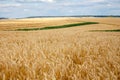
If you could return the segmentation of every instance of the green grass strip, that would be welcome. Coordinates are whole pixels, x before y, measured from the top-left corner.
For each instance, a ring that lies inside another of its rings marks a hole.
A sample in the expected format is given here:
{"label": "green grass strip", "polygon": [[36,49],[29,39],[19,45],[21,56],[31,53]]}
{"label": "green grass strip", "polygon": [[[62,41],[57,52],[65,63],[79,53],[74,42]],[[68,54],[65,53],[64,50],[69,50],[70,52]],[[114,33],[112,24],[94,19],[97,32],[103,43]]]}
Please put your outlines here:
{"label": "green grass strip", "polygon": [[120,32],[120,29],[116,29],[114,30],[91,30],[91,32]]}
{"label": "green grass strip", "polygon": [[70,24],[57,26],[51,26],[40,28],[28,28],[20,29],[16,29],[16,31],[26,31],[39,30],[44,30],[55,29],[64,28],[73,27],[87,25],[94,24],[98,24],[98,22],[82,22],[84,23],[80,23]]}

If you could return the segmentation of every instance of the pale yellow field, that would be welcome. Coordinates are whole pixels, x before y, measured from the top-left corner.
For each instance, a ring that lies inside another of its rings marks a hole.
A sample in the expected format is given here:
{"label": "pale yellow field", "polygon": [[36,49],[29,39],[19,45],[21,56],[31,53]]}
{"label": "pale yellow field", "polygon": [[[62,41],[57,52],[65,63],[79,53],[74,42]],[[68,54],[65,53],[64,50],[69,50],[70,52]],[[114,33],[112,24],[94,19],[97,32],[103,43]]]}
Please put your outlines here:
{"label": "pale yellow field", "polygon": [[[0,23],[0,80],[120,80],[120,32],[89,32],[89,30],[104,30],[120,29],[120,18],[45,18],[43,19],[33,19],[5,20],[1,20]],[[54,25],[60,25],[72,23],[83,22],[88,21],[99,22],[100,24],[87,25],[83,26],[67,28],[59,29],[48,30],[32,31],[5,31],[8,30],[12,30],[20,28],[41,27],[49,26]]]}
{"label": "pale yellow field", "polygon": [[83,22],[98,22],[100,23],[99,27],[104,27],[102,28],[108,27],[110,30],[109,26],[110,28],[112,25],[112,30],[113,28],[117,29],[115,28],[120,28],[120,18],[73,18],[69,17],[71,18],[36,18],[32,19],[34,18],[30,19],[16,19],[4,20],[0,20],[0,30],[9,30],[13,29],[12,30],[20,28],[25,28],[38,27],[36,28],[41,27],[39,28],[43,27],[52,26],[61,25],[74,23]]}

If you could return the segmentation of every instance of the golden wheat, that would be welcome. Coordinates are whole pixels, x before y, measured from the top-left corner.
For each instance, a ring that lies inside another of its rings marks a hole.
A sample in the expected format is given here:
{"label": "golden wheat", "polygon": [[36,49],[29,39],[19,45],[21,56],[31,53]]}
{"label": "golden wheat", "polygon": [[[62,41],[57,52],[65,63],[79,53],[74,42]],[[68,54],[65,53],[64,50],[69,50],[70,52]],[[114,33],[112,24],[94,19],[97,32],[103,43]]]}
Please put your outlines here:
{"label": "golden wheat", "polygon": [[78,27],[62,29],[54,30],[33,31],[26,32],[22,31],[21,32],[17,31],[0,31],[0,80],[119,80],[120,78],[120,33],[118,32],[90,32],[87,30],[98,29],[105,29],[103,28],[108,29],[120,28],[118,27],[113,27],[113,25],[98,24],[96,25],[92,25],[84,27]]}

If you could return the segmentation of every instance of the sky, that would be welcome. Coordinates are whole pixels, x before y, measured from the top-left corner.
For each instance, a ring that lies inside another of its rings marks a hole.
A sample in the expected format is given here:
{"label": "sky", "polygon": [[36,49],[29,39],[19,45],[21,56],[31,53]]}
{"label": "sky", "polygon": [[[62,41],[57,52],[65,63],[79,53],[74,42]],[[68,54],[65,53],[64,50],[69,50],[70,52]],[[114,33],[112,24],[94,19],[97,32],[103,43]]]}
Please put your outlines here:
{"label": "sky", "polygon": [[0,0],[0,17],[13,18],[20,18],[34,16],[62,16],[79,15],[120,15],[120,0]]}

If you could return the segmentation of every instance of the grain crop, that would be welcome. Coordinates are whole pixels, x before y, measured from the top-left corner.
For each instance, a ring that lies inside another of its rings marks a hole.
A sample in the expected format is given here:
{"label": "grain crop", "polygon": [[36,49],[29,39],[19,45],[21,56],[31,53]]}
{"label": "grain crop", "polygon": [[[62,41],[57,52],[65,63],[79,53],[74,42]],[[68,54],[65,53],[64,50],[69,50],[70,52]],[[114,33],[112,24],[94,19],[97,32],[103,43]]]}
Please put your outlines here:
{"label": "grain crop", "polygon": [[[69,19],[65,18],[55,18],[53,19],[37,19],[37,21],[31,19],[17,20],[1,20],[0,23],[0,80],[120,80],[120,32],[89,32],[89,30],[109,30],[120,29],[120,22],[119,24],[120,19],[118,18],[70,18]],[[40,25],[41,24],[49,26],[52,25],[62,25],[64,24],[80,22],[89,21],[96,21],[100,23],[101,24],[88,25],[84,25],[84,27],[76,27],[57,29],[50,30],[30,31],[4,31],[6,30],[10,30],[18,28],[24,28],[23,25],[26,25],[26,27],[30,27],[31,25],[37,25],[32,27],[45,27]],[[38,24],[35,23],[39,23],[39,25],[40,26],[37,26]],[[110,22],[111,19],[114,21]],[[61,22],[63,19],[63,23]],[[34,23],[30,22],[34,21]],[[39,22],[40,20],[41,22],[40,24]],[[15,26],[18,25],[20,26]]]}

